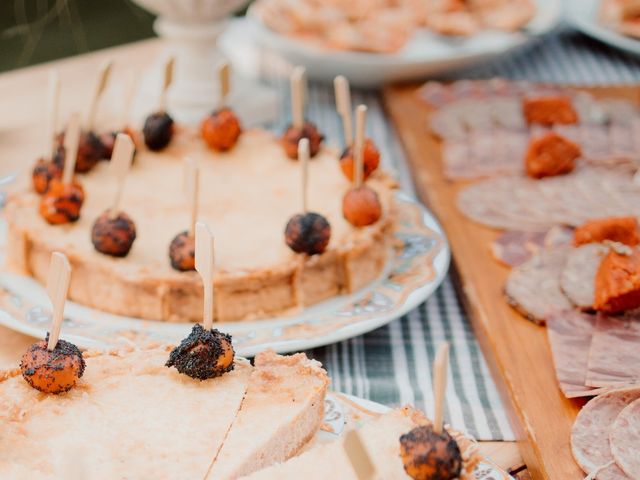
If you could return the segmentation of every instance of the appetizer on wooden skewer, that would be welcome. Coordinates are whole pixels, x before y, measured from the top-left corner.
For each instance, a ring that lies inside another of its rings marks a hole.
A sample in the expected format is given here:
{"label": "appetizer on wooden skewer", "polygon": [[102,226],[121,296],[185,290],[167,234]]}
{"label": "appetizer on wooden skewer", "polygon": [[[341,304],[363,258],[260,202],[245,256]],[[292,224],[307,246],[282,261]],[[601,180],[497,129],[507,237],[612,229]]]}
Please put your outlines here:
{"label": "appetizer on wooden skewer", "polygon": [[164,149],[170,142],[173,136],[175,127],[173,119],[166,111],[166,101],[167,91],[171,84],[173,77],[173,72],[174,58],[169,58],[165,66],[164,81],[160,99],[159,111],[153,113],[146,118],[143,129],[144,142],[149,149],[153,151],[158,151]]}
{"label": "appetizer on wooden skewer", "polygon": [[309,142],[307,138],[302,138],[299,143],[298,152],[298,157],[301,163],[302,181],[302,213],[294,215],[288,222],[285,228],[285,240],[288,246],[296,253],[304,253],[308,255],[322,254],[325,251],[329,243],[331,235],[331,226],[325,217],[317,213],[309,212],[307,206],[308,163],[309,161]]}
{"label": "appetizer on wooden skewer", "polygon": [[166,363],[166,367],[174,367],[181,373],[199,380],[205,380],[220,376],[234,369],[234,360],[235,354],[232,344],[231,336],[212,328],[213,322],[214,301],[213,280],[214,253],[213,236],[205,223],[197,222],[195,230],[196,252],[195,267],[202,278],[204,290],[204,300],[203,327],[199,324],[194,325],[191,332],[170,354],[169,359]]}
{"label": "appetizer on wooden skewer", "polygon": [[[120,129],[104,133],[100,135],[100,139],[103,145],[103,153],[105,159],[111,159],[116,140],[118,133],[124,133],[130,136],[134,142],[134,146],[136,143],[137,132],[130,126],[130,111],[137,85],[136,78],[132,71],[128,80],[127,80],[123,97],[123,103],[121,113],[122,116],[119,123],[122,127]],[[135,159],[135,149],[134,151],[134,161]]]}
{"label": "appetizer on wooden skewer", "polygon": [[354,146],[356,172],[355,170],[354,186],[344,195],[342,209],[344,218],[354,226],[359,227],[370,225],[378,221],[382,214],[382,209],[380,201],[376,192],[372,189],[363,183],[364,129],[365,131],[366,108],[363,104],[357,108],[356,129],[356,136]]}
{"label": "appetizer on wooden skewer", "polygon": [[310,156],[313,157],[319,152],[321,144],[324,139],[324,135],[319,132],[315,124],[305,120],[304,115],[304,110],[306,91],[306,84],[305,69],[302,67],[296,67],[291,76],[292,125],[287,128],[282,137],[281,141],[287,155],[290,159],[297,159],[299,142],[303,137],[309,140],[309,146]]}
{"label": "appetizer on wooden skewer", "polygon": [[243,130],[240,121],[232,109],[227,106],[226,101],[230,88],[230,68],[228,63],[224,62],[218,69],[218,74],[220,85],[220,95],[219,108],[204,120],[201,125],[201,133],[203,138],[209,147],[218,151],[226,151],[232,148],[236,143]]}
{"label": "appetizer on wooden skewer", "polygon": [[62,177],[62,167],[63,159],[56,160],[55,157],[63,154],[63,150],[58,148],[55,138],[57,123],[59,96],[59,78],[56,70],[51,70],[49,77],[49,81],[47,99],[47,109],[46,122],[44,131],[43,154],[37,162],[32,173],[32,184],[35,191],[39,194],[45,194],[49,188],[51,180]]}
{"label": "appetizer on wooden skewer", "polygon": [[176,235],[170,244],[169,251],[169,255],[172,267],[177,270],[182,271],[190,271],[195,270],[195,230],[198,206],[199,182],[199,170],[195,161],[191,158],[186,157],[185,160],[185,192],[189,203],[190,219],[190,225],[189,229]]}
{"label": "appetizer on wooden skewer", "polygon": [[79,219],[82,205],[84,201],[84,192],[81,185],[73,179],[80,129],[80,117],[78,112],[71,115],[65,138],[65,157],[63,173],[60,179],[55,178],[50,181],[48,190],[41,200],[39,211],[42,217],[50,224],[61,224],[74,222]]}
{"label": "appetizer on wooden skewer", "polygon": [[110,169],[117,182],[116,192],[112,207],[99,216],[92,227],[91,240],[96,250],[105,254],[117,257],[122,257],[128,254],[136,238],[136,229],[133,220],[119,208],[125,179],[132,161],[134,149],[133,141],[126,134],[120,133],[117,137]]}
{"label": "appetizer on wooden skewer", "polygon": [[79,378],[84,374],[85,362],[79,349],[72,343],[59,339],[60,330],[64,311],[64,306],[69,284],[70,272],[70,266],[67,257],[57,251],[52,254],[47,283],[47,292],[52,304],[52,328],[44,340],[37,342],[30,346],[23,356],[20,365],[21,373],[29,385],[43,393],[58,394],[68,391],[75,386]]}
{"label": "appetizer on wooden skewer", "polygon": [[438,350],[433,368],[433,388],[435,400],[435,412],[433,424],[416,427],[400,437],[401,457],[403,461],[406,473],[414,480],[429,480],[433,479],[452,480],[459,478],[463,468],[463,458],[459,447],[456,441],[444,428],[443,423],[444,401],[446,386],[448,356],[449,348],[446,342]]}
{"label": "appetizer on wooden skewer", "polygon": [[[99,136],[94,129],[98,104],[107,86],[113,63],[110,61],[104,63],[100,68],[91,100],[85,128],[81,133],[77,150],[77,156],[75,166],[75,171],[79,173],[85,173],[89,171],[101,160],[105,158],[104,146]],[[58,137],[59,144],[64,145],[64,140],[65,132],[61,132]]]}
{"label": "appetizer on wooden skewer", "polygon": [[[355,167],[353,141],[352,108],[349,85],[347,79],[343,76],[337,76],[334,80],[334,85],[336,101],[336,108],[342,120],[344,134],[345,148],[340,158],[340,166],[343,173],[349,181],[353,181],[355,176]],[[372,139],[368,138],[364,139],[363,162],[363,177],[365,181],[378,167],[380,162],[380,153]]]}

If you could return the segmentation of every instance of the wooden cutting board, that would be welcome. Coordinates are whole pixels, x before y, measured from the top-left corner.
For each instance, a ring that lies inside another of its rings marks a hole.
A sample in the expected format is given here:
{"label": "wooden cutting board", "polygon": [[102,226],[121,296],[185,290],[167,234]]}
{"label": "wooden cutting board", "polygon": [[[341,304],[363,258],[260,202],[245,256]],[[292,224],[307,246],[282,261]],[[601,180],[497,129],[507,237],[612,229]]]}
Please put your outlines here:
{"label": "wooden cutting board", "polygon": [[[523,458],[534,478],[560,480],[583,479],[584,474],[574,461],[570,449],[570,431],[576,416],[585,399],[569,400],[564,397],[557,385],[552,357],[544,327],[538,326],[525,319],[508,306],[502,295],[502,288],[509,269],[497,263],[490,254],[490,244],[499,232],[474,223],[464,217],[456,207],[456,197],[459,190],[470,182],[449,181],[444,176],[440,154],[441,142],[429,132],[428,118],[435,111],[417,97],[417,86],[400,86],[384,89],[385,104],[403,142],[419,196],[439,218],[447,234],[452,250],[464,302],[481,346],[510,415],[511,423],[516,433]],[[638,104],[640,99],[640,89],[624,86],[586,89],[598,97],[619,97]]]}

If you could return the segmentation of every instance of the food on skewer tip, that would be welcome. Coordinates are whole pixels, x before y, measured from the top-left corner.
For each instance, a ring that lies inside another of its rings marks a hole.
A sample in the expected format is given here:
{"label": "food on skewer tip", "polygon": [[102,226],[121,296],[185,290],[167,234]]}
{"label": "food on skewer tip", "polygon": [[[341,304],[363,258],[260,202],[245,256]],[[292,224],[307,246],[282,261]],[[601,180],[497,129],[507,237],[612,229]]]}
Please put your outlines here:
{"label": "food on skewer tip", "polygon": [[92,242],[97,251],[111,256],[122,257],[128,254],[136,238],[136,228],[132,219],[120,209],[120,200],[123,192],[124,180],[131,164],[134,152],[134,145],[132,140],[128,135],[120,133],[117,137],[112,160],[110,166],[111,173],[115,177],[117,186],[112,206],[97,218],[92,228],[91,236]]}
{"label": "food on skewer tip", "polygon": [[463,459],[458,444],[444,428],[441,433],[436,433],[431,424],[417,427],[400,437],[400,446],[401,456],[406,473],[414,480],[453,480],[459,478],[463,465]]}
{"label": "food on skewer tip", "polygon": [[85,368],[85,362],[79,349],[71,343],[60,339],[52,351],[47,348],[49,333],[46,339],[35,343],[30,346],[23,356],[20,365],[21,372],[25,380],[34,388],[44,393],[59,394],[67,391],[75,386],[79,378],[83,375]]}
{"label": "food on skewer tip", "polygon": [[298,153],[297,155],[300,160],[301,176],[302,180],[301,185],[302,209],[302,213],[294,215],[288,222],[285,228],[285,242],[295,253],[304,253],[308,255],[322,254],[325,251],[329,243],[331,235],[331,227],[327,219],[320,214],[313,212],[309,212],[307,208],[307,192],[308,166],[310,154],[309,151],[309,141],[306,139],[301,139],[298,148]]}
{"label": "food on skewer tip", "polygon": [[362,227],[370,225],[378,221],[382,215],[382,207],[377,192],[363,183],[364,169],[364,137],[366,113],[366,106],[360,105],[357,109],[355,142],[353,147],[355,168],[353,186],[346,193],[343,198],[342,210],[344,218],[352,225],[356,227]]}
{"label": "food on skewer tip", "polygon": [[[82,131],[80,137],[76,157],[75,172],[80,173],[86,173],[93,169],[98,162],[105,158],[105,148],[99,136],[93,131]],[[58,166],[62,169],[66,155],[56,155],[53,159],[59,162]],[[58,148],[64,148],[64,144],[65,132],[58,134]]]}
{"label": "food on skewer tip", "polygon": [[160,97],[160,105],[158,111],[148,116],[145,120],[143,128],[143,135],[146,146],[153,151],[158,151],[164,149],[170,142],[175,132],[175,126],[174,121],[170,115],[166,112],[166,99],[167,91],[173,79],[173,70],[174,58],[169,58],[165,65],[163,86]]}
{"label": "food on skewer tip", "polygon": [[[122,129],[114,131],[106,132],[100,135],[100,139],[103,145],[104,152],[103,153],[104,159],[110,160],[112,156],[115,143],[118,134],[123,133],[131,137],[135,145],[136,141],[137,133],[130,127],[127,126]],[[136,151],[134,149],[134,160]]]}
{"label": "food on skewer tip", "polygon": [[80,212],[85,196],[82,186],[74,180],[73,175],[80,132],[80,114],[76,112],[70,118],[64,147],[65,157],[61,178],[51,180],[47,191],[41,199],[39,210],[41,216],[50,224],[63,224],[77,221],[80,216]]}
{"label": "food on skewer tip", "polygon": [[[340,75],[334,79],[334,84],[336,104],[336,109],[342,120],[345,148],[340,158],[340,162],[341,170],[348,180],[353,182],[356,176],[354,156],[354,146],[352,112],[352,106],[349,82],[344,76]],[[366,180],[379,165],[380,159],[380,153],[372,139],[368,138],[364,139],[363,168],[363,179]]]}
{"label": "food on skewer tip", "polygon": [[58,339],[64,314],[64,307],[68,290],[71,270],[69,262],[65,255],[55,251],[51,257],[46,287],[48,295],[52,305],[52,316],[51,327],[44,340],[32,344],[24,354],[20,364],[21,373],[26,382],[34,388],[44,393],[59,394],[67,391],[74,387],[85,371],[85,362],[79,349],[69,342]]}
{"label": "food on skewer tip", "polygon": [[304,138],[309,139],[309,146],[310,156],[313,157],[319,152],[321,145],[324,139],[324,135],[320,133],[315,124],[314,124],[306,120],[301,127],[297,127],[294,125],[290,125],[283,134],[281,141],[287,155],[290,159],[298,159],[298,145],[300,140]]}
{"label": "food on skewer tip", "polygon": [[[380,161],[380,153],[372,139],[366,138],[364,144],[363,149],[363,180],[365,180],[378,168]],[[348,146],[341,155],[340,160],[340,166],[343,173],[348,180],[354,181],[355,177],[355,170],[354,151],[353,146]]]}
{"label": "food on skewer tip", "polygon": [[136,228],[132,219],[125,212],[118,212],[114,217],[110,209],[98,217],[92,228],[91,237],[92,242],[96,250],[104,254],[116,257],[123,257],[128,254],[136,238]]}
{"label": "food on skewer tip", "polygon": [[290,159],[298,159],[298,147],[301,139],[307,139],[309,143],[309,149],[310,157],[314,157],[319,151],[324,137],[313,123],[304,119],[304,109],[306,85],[305,69],[302,67],[295,67],[291,76],[291,94],[292,124],[284,131],[281,141],[286,154]]}
{"label": "food on skewer tip", "polygon": [[236,143],[242,132],[241,124],[238,118],[232,110],[226,106],[217,110],[203,120],[201,127],[201,133],[203,138],[209,147],[218,151],[226,151],[231,149]]}
{"label": "food on skewer tip", "polygon": [[41,201],[39,208],[40,215],[49,223],[55,225],[76,222],[80,217],[80,213],[85,197],[84,191],[81,185],[74,181],[68,184],[59,179],[54,178],[50,183],[47,191]]}
{"label": "food on skewer tip", "polygon": [[224,62],[218,69],[218,76],[220,87],[220,99],[218,109],[204,119],[201,125],[201,135],[210,148],[219,151],[226,151],[232,148],[236,144],[238,139],[242,132],[241,122],[233,110],[227,106],[226,101],[230,88],[230,68],[228,63]]}
{"label": "food on skewer tip", "polygon": [[232,344],[232,339],[230,335],[222,333],[216,329],[206,330],[201,324],[194,324],[191,333],[170,353],[169,360],[164,364],[168,367],[174,367],[181,373],[199,380],[205,380],[216,377],[233,370],[235,353]]}
{"label": "food on skewer tip", "polygon": [[183,231],[174,237],[169,248],[169,255],[172,267],[177,270],[182,271],[190,271],[195,270],[195,237],[188,231]]}
{"label": "food on skewer tip", "polygon": [[317,213],[311,212],[294,215],[288,222],[285,229],[285,237],[286,243],[295,253],[304,253],[308,255],[320,254],[324,252],[329,244],[331,233],[331,226],[325,217]]}
{"label": "food on skewer tip", "polygon": [[50,184],[53,179],[61,179],[63,170],[58,164],[63,163],[55,160],[49,160],[42,158],[37,161],[37,162],[32,172],[32,185],[37,194],[44,194],[49,190]]}
{"label": "food on skewer tip", "polygon": [[374,224],[379,220],[382,214],[382,208],[377,192],[364,184],[359,187],[353,187],[344,195],[342,209],[344,218],[351,224],[356,227],[362,227]]}
{"label": "food on skewer tip", "polygon": [[144,142],[149,149],[153,151],[159,151],[165,148],[170,142],[173,136],[175,128],[173,119],[166,112],[162,111],[151,114],[146,118],[143,129]]}

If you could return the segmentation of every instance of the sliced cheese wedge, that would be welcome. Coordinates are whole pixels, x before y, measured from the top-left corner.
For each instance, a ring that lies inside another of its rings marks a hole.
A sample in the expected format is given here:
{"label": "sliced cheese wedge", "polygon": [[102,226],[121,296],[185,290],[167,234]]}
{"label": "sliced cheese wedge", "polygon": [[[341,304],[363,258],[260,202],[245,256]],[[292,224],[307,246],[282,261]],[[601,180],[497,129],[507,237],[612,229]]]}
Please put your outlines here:
{"label": "sliced cheese wedge", "polygon": [[317,432],[323,420],[324,414],[324,399],[329,381],[326,373],[319,362],[309,359],[303,354],[288,356],[280,356],[271,351],[257,354],[245,399],[220,452],[214,462],[207,478],[211,480],[232,480],[286,460],[299,452]]}
{"label": "sliced cheese wedge", "polygon": [[26,471],[31,479],[65,478],[72,471],[80,472],[92,479],[203,479],[213,459],[219,451],[245,396],[252,369],[248,362],[239,359],[234,370],[220,377],[204,381],[195,380],[164,366],[169,351],[166,347],[86,356],[86,373],[75,388],[62,395],[45,395],[31,388],[16,371],[0,375],[0,478],[23,478]]}

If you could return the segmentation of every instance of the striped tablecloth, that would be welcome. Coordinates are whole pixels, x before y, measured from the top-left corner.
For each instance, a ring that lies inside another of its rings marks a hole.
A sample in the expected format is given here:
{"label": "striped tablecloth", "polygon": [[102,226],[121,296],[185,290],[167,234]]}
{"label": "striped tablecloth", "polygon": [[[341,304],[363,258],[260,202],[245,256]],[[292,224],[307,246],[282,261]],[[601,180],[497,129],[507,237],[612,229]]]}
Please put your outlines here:
{"label": "striped tablecloth", "polygon": [[[440,289],[426,302],[413,311],[388,325],[365,335],[309,352],[311,356],[323,362],[331,375],[334,389],[389,405],[414,404],[431,415],[433,411],[430,370],[436,346],[445,339],[451,343],[451,353],[446,412],[446,420],[458,429],[466,430],[480,440],[514,440],[514,435],[507,420],[507,415],[471,327],[449,275]],[[446,75],[445,79],[504,77],[514,79],[580,84],[630,83],[640,81],[640,61],[567,29],[550,35],[536,44],[514,54],[474,68]],[[385,117],[378,93],[354,91],[352,101],[369,105],[368,133],[381,147],[384,166],[396,171],[402,186],[407,192],[413,193],[413,186],[404,155],[392,126]],[[309,92],[309,116],[335,144],[341,142],[341,128],[335,113],[333,92],[329,86],[311,84]],[[290,118],[288,105],[284,104],[280,122],[273,128],[280,131]]]}

